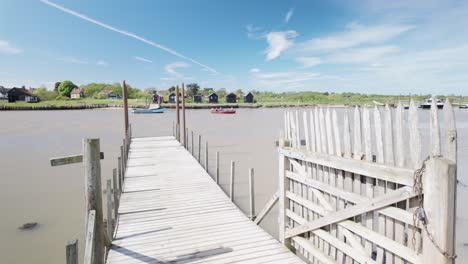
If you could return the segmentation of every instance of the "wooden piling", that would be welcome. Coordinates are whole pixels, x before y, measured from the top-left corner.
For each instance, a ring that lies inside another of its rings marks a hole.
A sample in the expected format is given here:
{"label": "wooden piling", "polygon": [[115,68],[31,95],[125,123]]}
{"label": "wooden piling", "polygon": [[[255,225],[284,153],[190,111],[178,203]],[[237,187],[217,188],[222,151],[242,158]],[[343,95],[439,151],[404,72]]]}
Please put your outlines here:
{"label": "wooden piling", "polygon": [[129,123],[128,116],[128,97],[127,88],[125,80],[123,82],[122,92],[124,112],[124,125],[125,127],[124,134],[127,135]]}
{"label": "wooden piling", "polygon": [[251,220],[255,220],[255,204],[254,185],[254,170],[255,169],[251,168],[249,170],[249,217]]}
{"label": "wooden piling", "polygon": [[176,137],[179,142],[180,142],[180,120],[179,103],[179,88],[177,84],[176,89]]}
{"label": "wooden piling", "polygon": [[109,178],[106,183],[106,194],[107,214],[107,231],[109,238],[112,238],[113,236],[113,232],[112,213],[112,186],[111,181]]}
{"label": "wooden piling", "polygon": [[230,179],[230,189],[229,196],[232,202],[233,200],[234,202],[234,184],[235,168],[235,162],[233,161],[231,161]]}
{"label": "wooden piling", "polygon": [[70,240],[72,241],[68,241],[66,247],[66,264],[78,264],[78,240]]}
{"label": "wooden piling", "polygon": [[200,164],[201,160],[201,135],[199,135],[198,144],[198,161]]}
{"label": "wooden piling", "polygon": [[114,211],[114,227],[117,220],[119,203],[119,196],[120,190],[118,186],[117,185],[117,171],[114,167],[113,172],[113,197],[114,201],[113,205]]}
{"label": "wooden piling", "polygon": [[194,154],[194,140],[193,131],[191,131],[191,151],[192,157]]}
{"label": "wooden piling", "polygon": [[189,142],[188,135],[188,128],[186,128],[185,131],[185,147],[188,151],[189,147],[188,142]]}
{"label": "wooden piling", "polygon": [[183,142],[184,146],[187,147],[187,143],[186,138],[187,140],[186,133],[186,125],[185,108],[185,90],[184,83],[182,83],[182,88],[181,86],[182,94],[182,120],[183,138],[184,139]]}
{"label": "wooden piling", "polygon": [[206,142],[205,145],[205,169],[208,173],[209,168],[208,167],[208,142]]}
{"label": "wooden piling", "polygon": [[219,151],[217,151],[216,154],[216,177],[215,179],[216,183],[220,184],[219,183]]}
{"label": "wooden piling", "polygon": [[117,170],[118,168],[118,174],[120,190],[123,190],[123,181],[122,168],[122,164],[121,157],[118,157],[118,165]]}
{"label": "wooden piling", "polygon": [[104,235],[103,220],[102,199],[101,176],[100,153],[100,143],[99,139],[83,139],[83,161],[85,172],[85,182],[86,194],[85,198],[86,202],[86,216],[90,210],[95,210],[96,225],[95,232],[94,261],[99,264],[103,263],[104,257]]}

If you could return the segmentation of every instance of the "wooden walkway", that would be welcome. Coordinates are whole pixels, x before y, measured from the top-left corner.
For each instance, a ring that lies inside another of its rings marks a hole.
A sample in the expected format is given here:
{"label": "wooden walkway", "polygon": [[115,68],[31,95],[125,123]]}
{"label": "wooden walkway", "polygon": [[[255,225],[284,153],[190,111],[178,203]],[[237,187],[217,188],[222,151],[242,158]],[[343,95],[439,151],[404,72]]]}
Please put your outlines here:
{"label": "wooden walkway", "polygon": [[124,186],[121,196],[117,222],[111,249],[106,263],[260,263],[304,263],[275,239],[247,218],[230,200],[190,153],[172,137],[151,137],[147,138],[133,138],[131,143]]}

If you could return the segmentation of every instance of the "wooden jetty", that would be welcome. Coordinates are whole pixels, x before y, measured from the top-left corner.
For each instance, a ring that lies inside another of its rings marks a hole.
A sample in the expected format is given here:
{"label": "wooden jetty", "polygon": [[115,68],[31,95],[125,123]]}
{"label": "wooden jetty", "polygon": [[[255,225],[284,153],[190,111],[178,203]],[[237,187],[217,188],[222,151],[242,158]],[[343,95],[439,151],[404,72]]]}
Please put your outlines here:
{"label": "wooden jetty", "polygon": [[300,259],[243,214],[230,200],[212,178],[189,152],[174,137],[151,137],[147,138],[132,138],[129,151],[124,186],[119,202],[118,219],[109,253],[107,259],[107,263],[303,263]]}

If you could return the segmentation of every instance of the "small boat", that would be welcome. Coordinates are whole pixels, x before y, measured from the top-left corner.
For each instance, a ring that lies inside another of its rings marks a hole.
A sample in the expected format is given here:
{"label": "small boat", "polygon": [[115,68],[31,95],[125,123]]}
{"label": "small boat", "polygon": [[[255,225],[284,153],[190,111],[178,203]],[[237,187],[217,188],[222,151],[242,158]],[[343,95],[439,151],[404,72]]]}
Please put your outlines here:
{"label": "small boat", "polygon": [[[430,109],[432,104],[432,100],[434,99],[430,98],[432,99],[426,99],[424,103],[419,106],[419,108],[426,109]],[[442,109],[444,107],[444,103],[439,99],[435,99],[436,101],[436,105],[438,109]]]}
{"label": "small boat", "polygon": [[237,111],[232,108],[230,109],[212,108],[210,112],[214,114],[235,114],[236,112]]}
{"label": "small boat", "polygon": [[133,108],[132,113],[137,114],[145,114],[160,113],[164,113],[165,109],[166,108],[158,108],[154,109],[134,109]]}

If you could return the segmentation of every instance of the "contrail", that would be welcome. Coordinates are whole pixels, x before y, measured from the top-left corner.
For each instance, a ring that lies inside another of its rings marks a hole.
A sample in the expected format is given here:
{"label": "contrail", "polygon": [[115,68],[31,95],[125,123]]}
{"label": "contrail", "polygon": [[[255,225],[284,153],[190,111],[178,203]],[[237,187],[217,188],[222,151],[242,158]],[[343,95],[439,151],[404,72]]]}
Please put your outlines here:
{"label": "contrail", "polygon": [[86,16],[47,0],[39,0],[43,3],[69,14],[97,25],[107,29],[121,34],[138,40],[147,44],[165,51],[178,57],[187,60],[204,68],[214,73],[218,73],[216,70],[193,59],[185,56],[169,48],[159,44],[130,32],[116,28]]}

